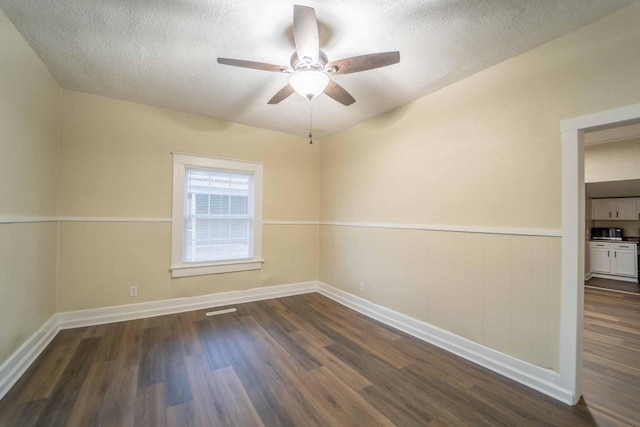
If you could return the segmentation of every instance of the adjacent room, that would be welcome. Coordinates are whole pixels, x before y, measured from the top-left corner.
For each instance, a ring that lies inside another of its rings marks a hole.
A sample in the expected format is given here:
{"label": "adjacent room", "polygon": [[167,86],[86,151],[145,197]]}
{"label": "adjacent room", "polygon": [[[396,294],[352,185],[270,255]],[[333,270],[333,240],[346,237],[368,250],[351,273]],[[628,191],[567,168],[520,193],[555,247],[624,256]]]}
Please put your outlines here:
{"label": "adjacent room", "polygon": [[[533,3],[513,0],[304,1],[77,1],[0,0],[0,426],[496,426],[640,426],[640,353],[640,302],[636,237],[640,240],[640,134],[629,136],[640,124],[640,2],[631,0],[551,0]],[[620,241],[594,239],[605,234]]]}
{"label": "adjacent room", "polygon": [[640,242],[640,125],[634,124],[589,133],[585,134],[585,219],[586,223],[585,266],[585,313],[583,362],[584,398],[590,407],[603,407],[631,425],[637,423],[636,400],[624,398],[636,392],[640,379],[640,295],[638,249]]}

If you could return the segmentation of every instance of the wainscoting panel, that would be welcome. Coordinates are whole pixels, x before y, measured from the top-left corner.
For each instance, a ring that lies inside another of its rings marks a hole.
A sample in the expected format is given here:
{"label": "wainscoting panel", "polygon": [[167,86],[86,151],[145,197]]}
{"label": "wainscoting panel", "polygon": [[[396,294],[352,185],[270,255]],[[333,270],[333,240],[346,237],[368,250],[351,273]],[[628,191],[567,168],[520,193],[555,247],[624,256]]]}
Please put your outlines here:
{"label": "wainscoting panel", "polygon": [[490,348],[543,368],[559,370],[560,286],[560,260],[561,238],[549,236],[493,234],[424,230],[398,229],[321,225],[320,230],[320,280],[344,291],[425,322]]}

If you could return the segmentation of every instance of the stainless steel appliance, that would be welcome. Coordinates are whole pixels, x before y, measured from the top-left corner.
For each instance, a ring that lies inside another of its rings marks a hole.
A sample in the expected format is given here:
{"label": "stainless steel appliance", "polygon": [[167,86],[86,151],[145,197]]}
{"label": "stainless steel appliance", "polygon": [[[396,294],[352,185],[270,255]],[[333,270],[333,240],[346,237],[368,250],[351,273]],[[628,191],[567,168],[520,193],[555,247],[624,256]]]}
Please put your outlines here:
{"label": "stainless steel appliance", "polygon": [[591,228],[591,239],[594,240],[619,240],[619,241],[623,240],[623,230],[620,228]]}

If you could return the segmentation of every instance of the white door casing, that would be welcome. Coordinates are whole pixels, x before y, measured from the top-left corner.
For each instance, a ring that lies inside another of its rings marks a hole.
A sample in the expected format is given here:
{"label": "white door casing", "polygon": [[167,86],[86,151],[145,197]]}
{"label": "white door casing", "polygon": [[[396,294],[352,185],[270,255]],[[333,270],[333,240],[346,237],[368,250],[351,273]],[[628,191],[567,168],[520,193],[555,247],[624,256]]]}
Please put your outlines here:
{"label": "white door casing", "polygon": [[640,123],[640,104],[633,105],[564,120],[560,122],[562,161],[562,267],[560,344],[559,385],[569,391],[572,395],[573,404],[577,403],[581,396],[582,341],[584,294],[585,207],[584,162],[584,131],[598,130],[636,123]]}

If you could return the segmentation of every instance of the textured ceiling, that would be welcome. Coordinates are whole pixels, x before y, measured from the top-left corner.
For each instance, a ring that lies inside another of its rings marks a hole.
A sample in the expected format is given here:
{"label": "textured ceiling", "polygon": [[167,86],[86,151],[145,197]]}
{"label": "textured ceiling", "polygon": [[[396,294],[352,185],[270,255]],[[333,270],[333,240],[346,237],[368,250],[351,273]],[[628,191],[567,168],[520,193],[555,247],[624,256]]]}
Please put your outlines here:
{"label": "textured ceiling", "polygon": [[[190,112],[299,135],[308,133],[309,101],[295,94],[276,106],[266,102],[289,80],[287,75],[225,66],[215,63],[219,56],[287,65],[294,50],[292,30],[293,1],[275,0],[0,0],[0,7],[38,54],[60,84],[65,88]],[[314,135],[321,136],[346,128],[383,113],[474,73],[574,30],[633,2],[629,0],[334,0],[315,1],[301,0],[296,3],[314,7],[319,21],[321,48],[331,60],[380,51],[400,50],[401,63],[389,67],[333,78],[356,98],[356,103],[347,108],[322,94],[313,101]]]}

